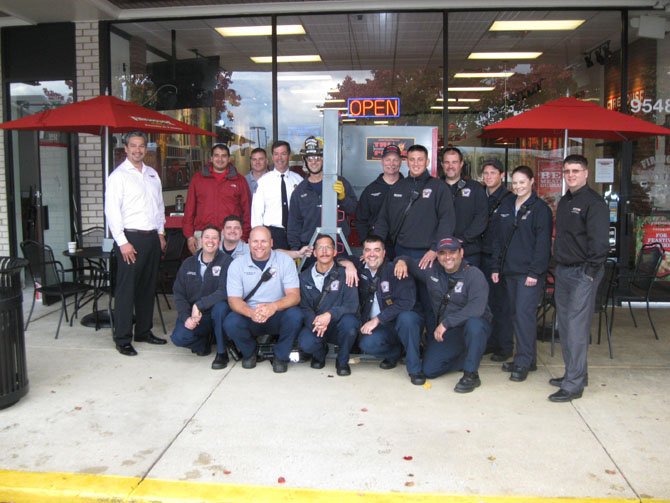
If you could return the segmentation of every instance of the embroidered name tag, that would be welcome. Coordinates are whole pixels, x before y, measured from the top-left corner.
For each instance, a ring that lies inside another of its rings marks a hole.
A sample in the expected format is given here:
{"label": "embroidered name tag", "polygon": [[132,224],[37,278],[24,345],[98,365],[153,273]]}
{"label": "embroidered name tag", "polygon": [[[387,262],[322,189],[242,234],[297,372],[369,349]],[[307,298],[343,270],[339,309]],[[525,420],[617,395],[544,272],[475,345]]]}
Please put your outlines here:
{"label": "embroidered name tag", "polygon": [[439,279],[435,277],[431,276],[430,275],[430,279],[434,282],[439,283]]}
{"label": "embroidered name tag", "polygon": [[375,193],[371,193],[370,196],[373,197],[377,197],[381,195],[381,192],[377,192]]}
{"label": "embroidered name tag", "polygon": [[196,272],[190,271],[189,271],[185,274],[190,275],[196,276],[197,275]]}
{"label": "embroidered name tag", "polygon": [[401,198],[404,196],[401,194],[395,193],[394,192],[393,197],[397,198]]}
{"label": "embroidered name tag", "polygon": [[575,207],[574,207],[571,209],[571,213],[575,214],[580,215],[581,211],[581,208]]}

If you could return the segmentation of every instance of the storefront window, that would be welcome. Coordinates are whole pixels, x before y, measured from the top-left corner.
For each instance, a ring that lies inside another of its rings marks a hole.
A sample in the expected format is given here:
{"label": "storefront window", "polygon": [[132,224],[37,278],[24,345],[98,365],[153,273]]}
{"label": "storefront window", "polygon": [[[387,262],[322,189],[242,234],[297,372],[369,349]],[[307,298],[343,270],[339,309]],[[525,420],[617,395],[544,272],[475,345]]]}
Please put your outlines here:
{"label": "storefront window", "polygon": [[[645,12],[641,11],[630,15],[628,54],[629,70],[627,105],[630,113],[635,117],[670,128],[670,85],[668,76],[670,72],[670,38],[667,34],[666,26],[670,17],[662,11]],[[658,275],[667,276],[670,272],[670,137],[659,136],[639,139],[633,143],[633,155],[630,204],[628,214],[634,229],[634,253],[638,252],[643,243],[660,242],[667,251]],[[621,94],[613,94],[608,101],[609,106],[620,106]]]}
{"label": "storefront window", "polygon": [[[212,142],[223,142],[229,146],[234,164],[242,174],[248,173],[250,151],[257,147],[267,148],[272,136],[272,91],[270,67],[257,65],[251,58],[271,52],[270,17],[230,18],[116,24],[111,31],[112,89],[114,95],[154,109],[217,134],[216,139],[181,135],[151,135],[150,140],[154,145],[150,152],[161,176],[164,189],[186,189],[192,175],[208,162]],[[124,155],[119,147],[119,157]]]}

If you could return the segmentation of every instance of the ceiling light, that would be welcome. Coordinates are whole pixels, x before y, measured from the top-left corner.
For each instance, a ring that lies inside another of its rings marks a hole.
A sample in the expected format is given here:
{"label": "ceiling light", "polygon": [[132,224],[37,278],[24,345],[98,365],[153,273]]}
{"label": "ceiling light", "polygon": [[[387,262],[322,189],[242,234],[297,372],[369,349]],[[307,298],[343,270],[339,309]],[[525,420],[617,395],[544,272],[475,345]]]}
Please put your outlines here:
{"label": "ceiling light", "polygon": [[321,107],[317,107],[314,109],[323,110],[325,109],[332,110],[346,111],[349,109],[346,107],[331,107],[319,106]]}
{"label": "ceiling light", "polygon": [[[221,36],[226,37],[255,36],[272,36],[272,26],[268,25],[263,25],[261,26],[251,26],[229,27],[220,27],[215,29]],[[277,35],[303,35],[306,33],[304,27],[298,24],[299,25],[277,25]]]}
{"label": "ceiling light", "polygon": [[[309,75],[301,74],[296,74],[286,73],[277,76],[277,81],[313,81],[328,80],[332,80],[332,75],[316,74]],[[303,92],[312,92],[312,90],[306,90]]]}
{"label": "ceiling light", "polygon": [[454,78],[507,78],[513,76],[515,72],[459,72],[454,75]]}
{"label": "ceiling light", "polygon": [[469,106],[448,106],[447,109],[450,110],[466,110],[470,108]]}
{"label": "ceiling light", "polygon": [[486,59],[499,60],[522,59],[535,59],[542,55],[542,52],[472,52],[468,57],[468,59]]}
{"label": "ceiling light", "polygon": [[324,103],[344,103],[345,101],[345,99],[328,99],[324,100]]}
{"label": "ceiling light", "polygon": [[444,108],[443,106],[439,106],[435,105],[436,106],[431,106],[430,109],[433,110],[443,110]]}
{"label": "ceiling light", "polygon": [[494,86],[491,86],[487,87],[448,87],[448,91],[451,92],[483,92],[492,91],[496,88]]}
{"label": "ceiling light", "polygon": [[377,120],[379,121],[374,121],[373,124],[378,125],[388,125],[389,121],[387,120]]}
{"label": "ceiling light", "polygon": [[[322,62],[320,55],[294,55],[292,56],[277,56],[277,63],[296,63],[317,62]],[[263,64],[272,63],[272,56],[257,56],[249,58],[255,63]]]}
{"label": "ceiling light", "polygon": [[517,31],[558,30],[573,30],[582,25],[586,20],[575,19],[577,20],[535,20],[513,21],[495,21],[489,29],[489,31]]}
{"label": "ceiling light", "polygon": [[[456,98],[448,98],[447,101],[450,102],[455,102],[457,101]],[[437,98],[436,101],[438,102],[442,102],[445,100],[442,98]]]}
{"label": "ceiling light", "polygon": [[346,119],[341,119],[341,122],[356,122],[356,119],[352,118],[344,118]]}
{"label": "ceiling light", "polygon": [[479,98],[460,98],[459,97],[458,102],[478,102],[482,100]]}

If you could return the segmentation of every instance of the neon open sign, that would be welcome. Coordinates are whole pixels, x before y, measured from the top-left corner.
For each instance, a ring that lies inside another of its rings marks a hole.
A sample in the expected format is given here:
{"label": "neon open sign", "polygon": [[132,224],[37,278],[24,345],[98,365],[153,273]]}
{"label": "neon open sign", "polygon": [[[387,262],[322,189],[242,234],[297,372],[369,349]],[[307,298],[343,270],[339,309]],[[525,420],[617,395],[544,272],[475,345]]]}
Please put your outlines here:
{"label": "neon open sign", "polygon": [[348,115],[352,118],[398,118],[400,115],[400,97],[377,97],[375,98],[348,98],[347,103]]}

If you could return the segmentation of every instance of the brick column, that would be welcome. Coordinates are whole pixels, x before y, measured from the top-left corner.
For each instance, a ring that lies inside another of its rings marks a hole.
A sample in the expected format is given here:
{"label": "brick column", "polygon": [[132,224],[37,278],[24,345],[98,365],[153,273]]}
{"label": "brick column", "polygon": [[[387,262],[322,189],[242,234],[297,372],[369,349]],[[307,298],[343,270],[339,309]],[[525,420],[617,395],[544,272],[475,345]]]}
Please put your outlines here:
{"label": "brick column", "polygon": [[[104,173],[101,137],[89,135],[79,134],[80,211],[83,229],[94,226],[102,226],[104,221],[103,184]],[[76,68],[76,93],[78,102],[100,95],[99,44],[98,40],[99,32],[97,22],[77,22],[75,26]]]}

